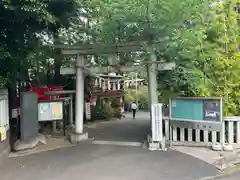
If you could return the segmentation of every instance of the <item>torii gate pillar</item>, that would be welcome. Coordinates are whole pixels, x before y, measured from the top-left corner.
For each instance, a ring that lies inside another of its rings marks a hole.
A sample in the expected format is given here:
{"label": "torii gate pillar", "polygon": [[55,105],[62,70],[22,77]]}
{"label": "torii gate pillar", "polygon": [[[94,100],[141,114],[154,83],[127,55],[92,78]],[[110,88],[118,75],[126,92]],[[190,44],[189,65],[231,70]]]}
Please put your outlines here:
{"label": "torii gate pillar", "polygon": [[75,117],[75,132],[71,134],[70,135],[70,141],[73,143],[77,143],[84,140],[88,139],[88,133],[84,133],[83,129],[84,115],[84,68],[83,70],[84,62],[84,57],[81,55],[77,54],[76,67],[76,99],[75,104],[76,102]]}
{"label": "torii gate pillar", "polygon": [[150,55],[150,60],[152,63],[147,65],[148,82],[148,86],[150,106],[150,110],[151,128],[151,132],[152,130],[151,137],[151,142],[149,142],[149,148],[152,149],[158,149],[165,150],[165,143],[163,139],[162,119],[162,104],[158,102],[157,85],[157,74],[156,63],[155,63],[157,60],[156,55],[153,51]]}
{"label": "torii gate pillar", "polygon": [[[150,105],[152,104],[156,104],[158,103],[157,84],[157,73],[156,64],[153,62],[156,62],[156,57],[155,53],[151,53],[150,57],[150,61],[153,63],[147,65],[148,84],[148,89]],[[151,109],[151,106],[150,107]]]}
{"label": "torii gate pillar", "polygon": [[84,106],[84,76],[83,69],[80,67],[84,65],[84,60],[83,56],[77,55],[77,59],[76,64],[77,64],[76,73],[76,105],[75,122],[75,132],[78,134],[82,134],[83,132],[83,124]]}

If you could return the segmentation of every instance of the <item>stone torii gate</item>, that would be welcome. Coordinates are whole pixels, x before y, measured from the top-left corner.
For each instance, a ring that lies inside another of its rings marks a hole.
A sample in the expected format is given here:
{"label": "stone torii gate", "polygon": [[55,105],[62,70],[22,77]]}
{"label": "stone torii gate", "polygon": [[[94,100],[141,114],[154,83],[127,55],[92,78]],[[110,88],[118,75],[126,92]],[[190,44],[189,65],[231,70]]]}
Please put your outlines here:
{"label": "stone torii gate", "polygon": [[[157,86],[157,82],[156,75],[157,71],[167,70],[171,70],[175,67],[175,63],[166,63],[161,61],[157,61],[157,58],[154,52],[150,53],[150,61],[144,62],[137,65],[127,66],[117,66],[114,64],[104,67],[95,67],[91,66],[85,61],[84,57],[87,55],[92,55],[100,53],[103,54],[107,54],[133,52],[139,52],[145,50],[145,43],[133,43],[129,42],[124,44],[104,45],[84,45],[80,46],[58,45],[54,45],[53,48],[61,49],[61,53],[64,55],[76,55],[76,67],[61,69],[63,74],[76,74],[76,102],[75,127],[75,131],[70,137],[71,142],[75,143],[79,142],[88,138],[88,132],[83,132],[84,98],[84,73],[99,73],[122,72],[127,72],[147,70],[148,78],[148,84],[149,98],[150,104],[158,104]],[[152,114],[151,117],[152,120]]]}

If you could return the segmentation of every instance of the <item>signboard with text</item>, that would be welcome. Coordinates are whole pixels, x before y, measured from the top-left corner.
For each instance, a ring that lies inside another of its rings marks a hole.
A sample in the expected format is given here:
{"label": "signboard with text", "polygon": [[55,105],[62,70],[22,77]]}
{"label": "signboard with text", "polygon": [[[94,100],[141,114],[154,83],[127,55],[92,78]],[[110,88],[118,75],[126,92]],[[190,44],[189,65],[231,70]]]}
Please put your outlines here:
{"label": "signboard with text", "polygon": [[170,110],[169,115],[170,113],[170,118],[175,119],[181,119],[205,121],[212,121],[221,122],[222,120],[222,99],[220,98],[214,98],[194,97],[178,97],[180,98],[171,99],[170,102]]}
{"label": "signboard with text", "polygon": [[63,101],[43,101],[38,103],[38,121],[48,121],[63,120]]}
{"label": "signboard with text", "polygon": [[172,127],[176,127],[192,129],[208,130],[217,131],[221,131],[222,125],[221,127],[222,121],[222,99],[220,98],[212,97],[214,98],[202,97],[177,97],[179,98],[170,99],[170,105],[169,112],[170,120],[170,124]]}

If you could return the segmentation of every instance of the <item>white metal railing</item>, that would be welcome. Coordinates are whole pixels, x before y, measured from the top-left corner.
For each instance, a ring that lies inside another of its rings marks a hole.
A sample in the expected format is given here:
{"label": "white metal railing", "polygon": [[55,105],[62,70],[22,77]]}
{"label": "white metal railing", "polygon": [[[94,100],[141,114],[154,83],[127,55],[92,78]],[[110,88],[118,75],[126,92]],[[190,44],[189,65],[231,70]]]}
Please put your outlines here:
{"label": "white metal railing", "polygon": [[222,125],[223,136],[221,136],[221,132],[215,131],[195,129],[180,128],[176,127],[171,127],[169,124],[169,118],[167,117],[163,117],[164,131],[163,131],[167,141],[172,145],[176,145],[199,146],[210,146],[213,144],[211,143],[223,142],[234,145],[240,147],[240,116],[229,116],[224,118]]}
{"label": "white metal railing", "polygon": [[224,126],[225,124],[225,129],[224,127],[226,138],[225,136],[226,140],[225,141],[230,144],[240,144],[240,116],[229,116],[224,118],[225,121]]}

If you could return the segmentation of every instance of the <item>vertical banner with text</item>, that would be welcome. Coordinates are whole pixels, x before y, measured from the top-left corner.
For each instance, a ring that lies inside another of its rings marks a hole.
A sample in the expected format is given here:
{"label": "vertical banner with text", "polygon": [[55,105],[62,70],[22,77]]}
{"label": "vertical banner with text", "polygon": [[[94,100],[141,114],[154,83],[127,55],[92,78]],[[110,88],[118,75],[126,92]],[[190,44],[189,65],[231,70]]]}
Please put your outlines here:
{"label": "vertical banner with text", "polygon": [[163,139],[162,121],[162,104],[160,103],[156,104],[152,104],[151,107],[152,117],[151,121],[152,127],[152,141],[157,142],[161,142]]}

